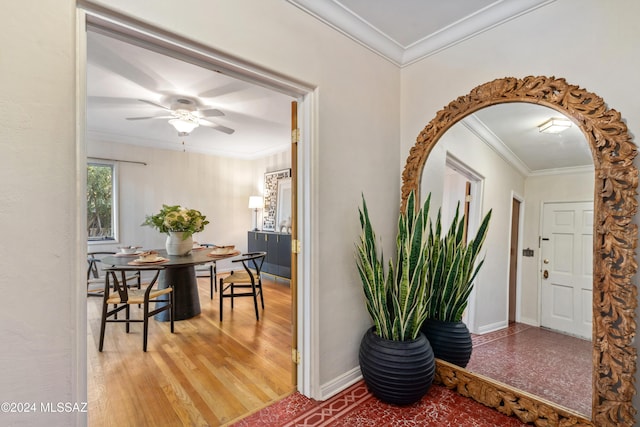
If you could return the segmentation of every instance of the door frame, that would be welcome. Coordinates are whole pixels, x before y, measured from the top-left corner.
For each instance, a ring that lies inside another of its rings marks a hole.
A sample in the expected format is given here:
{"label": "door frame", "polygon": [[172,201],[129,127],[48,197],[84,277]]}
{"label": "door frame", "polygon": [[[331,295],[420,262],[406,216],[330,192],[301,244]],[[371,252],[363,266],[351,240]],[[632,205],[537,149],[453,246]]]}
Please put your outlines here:
{"label": "door frame", "polygon": [[[511,201],[515,200],[520,202],[518,220],[518,242],[516,252],[517,261],[516,270],[516,297],[515,318],[516,322],[520,322],[522,298],[522,276],[523,252],[524,222],[526,205],[525,204],[525,198],[521,195],[512,190],[511,193]],[[507,275],[507,296],[509,295],[510,279],[508,270]],[[508,326],[509,318],[509,298],[507,298],[507,316],[506,323]],[[510,214],[509,218],[513,221],[513,202],[510,208]],[[511,242],[511,227],[509,231],[508,241]]]}
{"label": "door frame", "polygon": [[[298,234],[301,245],[301,254],[297,258],[297,277],[291,280],[297,280],[297,316],[291,320],[297,323],[297,334],[298,350],[301,356],[297,369],[297,390],[303,395],[314,398],[320,396],[319,375],[319,361],[312,356],[317,353],[318,339],[317,309],[312,302],[318,300],[311,297],[318,276],[313,274],[311,251],[312,235],[315,229],[312,212],[315,183],[311,176],[312,154],[315,146],[317,121],[317,87],[285,76],[243,60],[230,56],[204,45],[98,6],[82,3],[77,5],[77,120],[79,131],[76,148],[78,153],[84,153],[84,159],[78,158],[76,174],[80,183],[83,174],[82,161],[86,162],[85,139],[86,118],[84,114],[86,103],[86,31],[96,31],[178,59],[185,60],[208,69],[223,70],[229,76],[265,87],[293,97],[298,102],[298,122],[300,130],[300,139],[305,143],[298,146],[298,179],[297,200]],[[78,329],[79,357],[85,357],[85,365],[78,365],[77,378],[86,384],[86,333]],[[86,310],[85,298],[78,298],[76,310],[81,314]],[[84,242],[78,241],[77,253],[86,253]],[[78,200],[78,206],[82,206],[83,200]],[[86,315],[82,321],[86,324]]]}

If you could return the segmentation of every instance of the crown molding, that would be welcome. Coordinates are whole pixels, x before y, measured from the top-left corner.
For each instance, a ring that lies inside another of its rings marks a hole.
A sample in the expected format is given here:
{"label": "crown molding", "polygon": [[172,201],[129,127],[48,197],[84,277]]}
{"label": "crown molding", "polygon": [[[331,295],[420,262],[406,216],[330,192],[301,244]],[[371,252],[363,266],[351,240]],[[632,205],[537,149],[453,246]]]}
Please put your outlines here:
{"label": "crown molding", "polygon": [[286,0],[299,8],[398,66],[403,67],[448,48],[508,21],[555,1],[556,0],[499,0],[488,6],[458,21],[453,23],[430,35],[407,46],[403,46],[373,26],[344,6],[337,0]]}
{"label": "crown molding", "polygon": [[587,165],[585,166],[580,166],[560,168],[548,169],[543,170],[535,171],[530,174],[531,177],[540,176],[555,176],[559,175],[580,174],[588,173],[593,174],[594,172],[594,165]]}

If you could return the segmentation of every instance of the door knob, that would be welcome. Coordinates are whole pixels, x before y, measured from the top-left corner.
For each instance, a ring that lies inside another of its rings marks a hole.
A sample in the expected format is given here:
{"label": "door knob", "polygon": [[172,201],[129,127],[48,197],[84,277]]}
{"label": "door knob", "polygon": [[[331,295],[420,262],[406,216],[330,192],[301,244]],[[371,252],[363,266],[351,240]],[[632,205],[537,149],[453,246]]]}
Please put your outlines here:
{"label": "door knob", "polygon": [[549,264],[549,259],[544,259],[543,262],[545,264]]}
{"label": "door knob", "polygon": [[547,279],[549,277],[549,273],[548,270],[544,270],[543,275],[544,279]]}

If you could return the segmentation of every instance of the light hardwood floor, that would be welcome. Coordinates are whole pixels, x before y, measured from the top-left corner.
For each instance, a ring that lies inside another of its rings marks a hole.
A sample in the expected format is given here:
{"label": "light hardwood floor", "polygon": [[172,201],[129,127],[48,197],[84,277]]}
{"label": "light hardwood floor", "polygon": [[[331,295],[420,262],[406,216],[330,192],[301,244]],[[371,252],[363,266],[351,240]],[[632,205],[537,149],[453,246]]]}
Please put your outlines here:
{"label": "light hardwood floor", "polygon": [[229,300],[225,300],[224,321],[219,323],[218,298],[209,299],[209,278],[198,278],[202,313],[196,318],[175,322],[175,333],[171,335],[168,322],[151,321],[147,354],[142,351],[142,324],[133,324],[130,334],[126,334],[122,324],[107,324],[103,353],[97,352],[102,298],[94,297],[88,299],[88,380],[89,426],[213,426],[224,425],[283,398],[294,391],[291,356],[291,318],[290,289],[287,281],[275,280],[263,280],[265,310],[261,312],[260,322],[256,322],[252,298],[236,298],[235,309],[231,310]]}

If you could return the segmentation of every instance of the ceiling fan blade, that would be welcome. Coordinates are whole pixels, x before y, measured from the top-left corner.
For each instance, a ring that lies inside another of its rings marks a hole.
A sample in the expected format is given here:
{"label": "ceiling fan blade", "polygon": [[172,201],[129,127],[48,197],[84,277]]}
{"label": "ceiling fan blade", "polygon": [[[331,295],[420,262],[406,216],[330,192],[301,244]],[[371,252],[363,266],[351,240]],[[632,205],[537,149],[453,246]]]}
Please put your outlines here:
{"label": "ceiling fan blade", "polygon": [[236,131],[235,130],[225,126],[220,125],[204,120],[200,120],[199,123],[204,126],[214,129],[227,134],[232,134]]}
{"label": "ceiling fan blade", "polygon": [[129,117],[125,119],[128,120],[137,120],[156,119],[170,119],[174,117],[172,116],[148,116],[146,117]]}
{"label": "ceiling fan blade", "polygon": [[158,104],[154,102],[142,99],[139,99],[139,101],[146,103],[159,108],[169,111],[171,111],[171,109],[165,106]]}
{"label": "ceiling fan blade", "polygon": [[199,111],[202,117],[215,117],[224,116],[225,114],[221,111],[217,109],[204,109],[206,110],[201,110]]}
{"label": "ceiling fan blade", "polygon": [[233,129],[220,125],[213,125],[212,128],[219,131],[230,135],[231,134],[232,134],[236,131]]}

